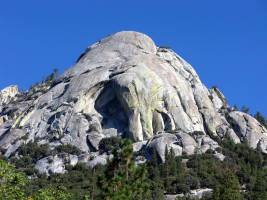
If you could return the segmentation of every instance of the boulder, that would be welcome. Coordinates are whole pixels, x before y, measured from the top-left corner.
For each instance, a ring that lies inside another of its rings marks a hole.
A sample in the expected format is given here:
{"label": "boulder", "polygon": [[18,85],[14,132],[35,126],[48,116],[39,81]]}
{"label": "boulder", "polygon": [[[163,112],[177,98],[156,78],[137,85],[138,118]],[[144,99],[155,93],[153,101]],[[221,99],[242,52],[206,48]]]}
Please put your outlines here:
{"label": "boulder", "polygon": [[199,188],[201,189],[189,190],[191,191],[187,194],[166,194],[165,196],[165,200],[173,200],[177,199],[177,197],[183,198],[184,197],[189,199],[193,198],[194,199],[201,199],[204,195],[209,194],[211,194],[213,190],[209,188]]}
{"label": "boulder", "polygon": [[108,155],[104,154],[100,155],[95,156],[88,161],[87,164],[92,168],[96,166],[97,165],[106,165],[107,161],[109,157]]}
{"label": "boulder", "polygon": [[203,189],[190,190],[190,197],[194,197],[200,199],[206,194],[211,194],[213,190],[209,188],[201,188]]}
{"label": "boulder", "polygon": [[194,138],[188,134],[183,132],[180,132],[176,134],[177,137],[179,141],[179,144],[181,144],[183,152],[189,155],[191,155],[197,152],[196,151],[196,150],[198,146]]}
{"label": "boulder", "polygon": [[143,141],[139,142],[133,143],[133,150],[134,152],[138,152],[142,150],[145,146],[148,141]]}
{"label": "boulder", "polygon": [[66,165],[70,165],[75,166],[78,162],[78,156],[64,153],[63,154],[59,154],[52,156],[46,157],[39,160],[37,162],[34,167],[35,168],[41,173],[45,173],[45,174],[49,175],[53,173],[58,173],[62,174],[66,172],[66,168],[65,170]]}
{"label": "boulder", "polygon": [[157,135],[151,140],[147,146],[148,150],[153,149],[155,150],[162,161],[165,162],[165,150],[167,149],[169,152],[171,148],[172,148],[175,155],[177,156],[182,155],[182,148],[179,144],[178,137],[177,139],[176,135],[168,133],[163,133]]}
{"label": "boulder", "polygon": [[209,149],[214,151],[215,150],[219,147],[218,143],[209,137],[210,136],[204,135],[206,136],[200,136],[199,139],[199,143],[201,143],[201,146],[199,147],[200,149],[199,148],[199,153],[205,153],[208,149],[209,151]]}
{"label": "boulder", "polygon": [[264,143],[266,144],[264,138],[266,137],[264,133],[266,133],[267,129],[262,125],[254,118],[248,114],[242,112],[236,111],[234,111],[229,113],[228,120],[232,125],[234,130],[238,135],[238,136],[242,142],[247,142],[248,145],[252,148],[257,148],[259,142]]}

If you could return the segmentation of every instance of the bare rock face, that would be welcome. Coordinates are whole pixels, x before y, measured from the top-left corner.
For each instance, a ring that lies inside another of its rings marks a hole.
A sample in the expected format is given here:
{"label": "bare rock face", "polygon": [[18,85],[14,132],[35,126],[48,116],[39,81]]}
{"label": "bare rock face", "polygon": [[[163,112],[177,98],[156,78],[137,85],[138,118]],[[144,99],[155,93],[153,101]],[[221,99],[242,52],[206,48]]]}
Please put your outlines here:
{"label": "bare rock face", "polygon": [[259,145],[260,140],[262,144],[266,144],[265,142],[267,138],[265,133],[267,133],[267,132],[266,128],[259,123],[256,119],[245,113],[240,112],[238,111],[234,111],[229,114],[229,120],[230,120],[235,131],[237,133],[239,137],[242,142],[247,142],[250,147],[255,148]]}
{"label": "bare rock face", "polygon": [[[209,90],[203,85],[194,69],[184,60],[170,49],[156,46],[151,38],[141,33],[130,31],[123,31],[103,39],[89,47],[79,58],[76,64],[67,70],[52,83],[39,85],[16,99],[16,103],[7,103],[11,97],[15,96],[18,92],[16,86],[1,92],[0,102],[6,102],[0,104],[0,140],[1,148],[8,152],[7,157],[22,144],[38,140],[39,143],[55,146],[62,144],[70,144],[75,146],[85,153],[96,152],[100,141],[104,138],[114,136],[129,138],[136,142],[150,141],[145,145],[155,149],[164,161],[165,146],[174,149],[178,156],[183,152],[190,154],[215,149],[219,145],[209,136],[221,138],[229,137],[236,143],[247,141],[250,146],[254,148],[260,146],[263,152],[266,152],[266,141],[263,133],[267,131],[252,117],[240,112],[232,112],[223,94],[216,88]],[[193,133],[202,133],[201,136]]]}
{"label": "bare rock face", "polygon": [[0,91],[0,106],[4,104],[5,104],[9,103],[12,98],[14,98],[18,93],[19,95],[19,91],[17,86],[12,86],[14,85],[7,87]]}
{"label": "bare rock face", "polygon": [[16,86],[11,86],[7,87],[0,91],[0,114],[1,112],[0,117],[0,126],[6,122],[7,120],[7,116],[3,114],[2,115],[3,111],[3,106],[4,106],[9,103],[13,100],[15,100],[16,97],[19,93],[18,87]]}

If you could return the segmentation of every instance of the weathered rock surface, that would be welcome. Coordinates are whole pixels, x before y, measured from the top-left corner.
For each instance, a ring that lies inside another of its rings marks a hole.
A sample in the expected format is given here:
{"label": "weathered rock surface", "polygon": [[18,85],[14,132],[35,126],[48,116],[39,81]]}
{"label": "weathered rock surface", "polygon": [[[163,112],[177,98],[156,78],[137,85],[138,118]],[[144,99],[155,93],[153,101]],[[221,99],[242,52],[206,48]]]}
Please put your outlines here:
{"label": "weathered rock surface", "polygon": [[191,190],[190,193],[190,197],[196,197],[200,199],[206,194],[208,194],[212,193],[213,190],[209,188],[204,188],[202,189]]}
{"label": "weathered rock surface", "polygon": [[58,154],[60,155],[51,156],[44,158],[36,162],[35,168],[41,173],[44,173],[48,175],[54,173],[61,173],[61,174],[66,172],[65,167],[66,165],[70,165],[75,166],[78,162],[78,158],[76,155],[64,154]]}
{"label": "weathered rock surface", "polygon": [[19,94],[19,91],[17,86],[12,86],[14,85],[7,87],[0,91],[0,106],[4,104],[5,104],[9,103],[12,99],[13,98],[18,94]]}
{"label": "weathered rock surface", "polygon": [[107,155],[106,153],[100,154],[98,153],[100,152],[93,152],[95,153],[84,154],[80,156],[79,157],[79,162],[81,162],[85,163],[89,166],[93,168],[94,167],[97,165],[105,165],[107,162],[107,160],[112,158],[114,156],[112,155]]}
{"label": "weathered rock surface", "polygon": [[[250,146],[254,148],[258,147],[266,154],[266,129],[252,117],[244,113],[232,111],[222,93],[216,88],[208,89],[203,85],[194,69],[172,50],[156,46],[151,38],[143,34],[131,31],[123,31],[103,39],[89,47],[79,58],[76,64],[67,70],[52,82],[40,84],[19,96],[17,87],[1,90],[0,105],[0,147],[6,151],[7,158],[21,145],[30,141],[37,141],[41,144],[49,143],[52,147],[63,144],[70,144],[76,146],[85,154],[97,152],[99,143],[103,138],[114,136],[131,138],[135,142],[140,142],[135,145],[135,150],[154,148],[163,161],[167,144],[167,149],[173,148],[175,155],[199,153],[203,153],[210,149],[214,150],[219,146],[210,136],[221,138],[229,137],[236,143],[247,141]],[[44,170],[39,168],[47,173],[48,166],[46,161],[42,161]],[[57,161],[56,165],[62,166],[63,161]],[[96,162],[106,162],[98,157]],[[15,102],[10,100],[16,96]],[[58,166],[59,171],[65,171]],[[193,133],[203,133],[198,135]]]}
{"label": "weathered rock surface", "polygon": [[179,146],[178,139],[176,136],[176,135],[168,133],[164,133],[156,135],[148,145],[147,148],[150,149],[154,149],[157,153],[162,161],[164,162],[165,160],[165,150],[171,151],[169,150],[172,148],[175,155],[177,156],[182,155],[182,148],[183,147]]}
{"label": "weathered rock surface", "polygon": [[247,142],[250,147],[255,148],[256,148],[261,140],[263,144],[267,144],[265,142],[267,138],[265,133],[267,133],[267,132],[266,128],[259,123],[256,119],[245,113],[239,112],[240,111],[236,111],[229,113],[229,119],[228,119],[231,123],[233,128],[238,135],[241,141],[243,142]]}
{"label": "weathered rock surface", "polygon": [[182,132],[180,132],[176,134],[177,137],[180,145],[183,147],[183,152],[189,155],[191,155],[195,153],[197,153],[197,148],[201,146],[201,141],[198,145],[195,139],[191,136],[189,134]]}
{"label": "weathered rock surface", "polygon": [[185,195],[183,194],[177,194],[173,195],[169,194],[165,195],[165,200],[174,200],[178,197],[186,197],[184,196],[191,198],[197,199],[201,199],[204,195],[209,194],[211,194],[213,190],[209,188],[204,188],[202,189],[190,190],[190,192],[189,193]]}
{"label": "weathered rock surface", "polygon": [[[179,131],[176,133],[162,133],[155,136],[153,138],[147,145],[147,149],[150,153],[152,148],[156,151],[160,158],[164,163],[165,159],[165,151],[168,150],[168,152],[172,149],[175,156],[179,156],[183,153],[190,155],[197,153],[205,153],[208,149],[215,151],[219,146],[217,142],[213,140],[207,135],[201,135],[195,136],[192,134]],[[216,152],[215,152],[217,156],[215,157],[217,157],[221,156]]]}

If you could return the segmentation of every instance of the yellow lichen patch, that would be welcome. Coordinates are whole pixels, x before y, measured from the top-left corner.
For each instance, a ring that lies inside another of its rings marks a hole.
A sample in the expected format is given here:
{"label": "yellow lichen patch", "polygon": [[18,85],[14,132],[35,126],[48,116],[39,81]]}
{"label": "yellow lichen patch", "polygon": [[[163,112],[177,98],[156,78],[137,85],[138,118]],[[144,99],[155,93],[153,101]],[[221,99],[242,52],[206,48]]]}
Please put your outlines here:
{"label": "yellow lichen patch", "polygon": [[34,114],[35,110],[30,111],[28,114],[26,114],[25,118],[24,116],[20,123],[19,126],[24,126],[33,114]]}
{"label": "yellow lichen patch", "polygon": [[74,108],[74,109],[76,112],[91,113],[95,113],[96,111],[94,107],[95,99],[96,101],[97,96],[103,87],[103,83],[100,83],[91,88],[85,93],[81,94],[78,98],[78,100],[75,105]]}
{"label": "yellow lichen patch", "polygon": [[25,125],[26,123],[30,118],[35,111],[36,110],[33,110],[29,112],[30,113],[25,112],[17,117],[14,124],[13,124],[12,128],[21,127]]}
{"label": "yellow lichen patch", "polygon": [[164,87],[162,82],[158,75],[156,74],[143,64],[139,64],[139,65],[127,71],[129,73],[133,74],[133,79],[125,80],[122,81],[128,89],[117,93],[119,93],[118,97],[122,103],[126,110],[134,110],[140,112],[140,121],[142,125],[142,131],[145,138],[151,138],[153,135],[153,128],[152,124],[153,118],[153,111],[157,109],[158,110],[162,110],[163,104],[163,99]]}
{"label": "yellow lichen patch", "polygon": [[0,118],[0,127],[4,122],[4,117],[2,115]]}
{"label": "yellow lichen patch", "polygon": [[92,99],[90,94],[82,94],[84,95],[80,95],[77,102],[74,106],[74,108],[75,112],[92,113],[92,112],[94,109],[94,99]]}

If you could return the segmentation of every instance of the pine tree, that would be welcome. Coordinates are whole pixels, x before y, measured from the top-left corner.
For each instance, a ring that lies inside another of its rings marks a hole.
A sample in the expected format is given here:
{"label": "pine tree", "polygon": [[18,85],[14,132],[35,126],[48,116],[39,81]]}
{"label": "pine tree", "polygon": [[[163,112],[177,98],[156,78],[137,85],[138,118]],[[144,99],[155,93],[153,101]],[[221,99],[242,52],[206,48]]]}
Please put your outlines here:
{"label": "pine tree", "polygon": [[259,112],[255,112],[257,113],[253,116],[266,128],[267,128],[267,121],[263,115]]}
{"label": "pine tree", "polygon": [[231,172],[229,171],[225,173],[223,179],[222,179],[220,184],[219,184],[214,188],[213,195],[213,199],[216,200],[242,200],[244,199],[240,192],[240,186],[237,177]]}
{"label": "pine tree", "polygon": [[253,188],[252,195],[252,199],[255,200],[267,200],[267,186],[266,179],[267,177],[264,177],[264,173],[260,172],[258,172],[257,175],[255,184]]}
{"label": "pine tree", "polygon": [[149,183],[147,180],[147,171],[145,166],[135,166],[133,156],[133,149],[131,144],[129,140],[122,140],[119,145],[119,148],[115,148],[111,151],[114,156],[113,159],[109,162],[105,172],[100,178],[99,183],[100,189],[102,192],[99,197],[100,199],[111,200],[122,200],[120,199],[129,200],[149,199],[151,191],[149,193],[150,187]]}
{"label": "pine tree", "polygon": [[249,113],[249,108],[245,106],[242,106],[241,109],[241,111],[245,113]]}

